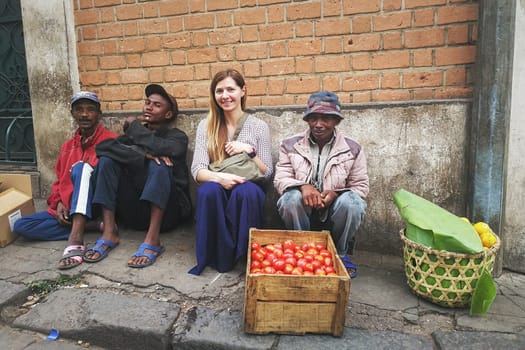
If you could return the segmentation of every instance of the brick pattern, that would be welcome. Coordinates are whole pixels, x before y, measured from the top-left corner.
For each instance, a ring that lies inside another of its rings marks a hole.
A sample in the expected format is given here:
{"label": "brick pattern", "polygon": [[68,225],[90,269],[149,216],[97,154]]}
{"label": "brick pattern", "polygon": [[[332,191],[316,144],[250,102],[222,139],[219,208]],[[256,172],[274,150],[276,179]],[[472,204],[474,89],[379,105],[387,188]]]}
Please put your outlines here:
{"label": "brick pattern", "polygon": [[470,97],[473,90],[471,71],[476,58],[478,3],[473,0],[245,0],[73,0],[77,38],[81,87],[99,93],[106,110],[134,110],[141,107],[144,87],[147,83],[163,83],[177,98],[182,108],[204,108],[208,106],[208,85],[215,71],[231,67],[239,69],[247,79],[250,106],[304,104],[310,93],[324,89],[336,91],[344,103],[385,102],[389,101],[446,99]]}

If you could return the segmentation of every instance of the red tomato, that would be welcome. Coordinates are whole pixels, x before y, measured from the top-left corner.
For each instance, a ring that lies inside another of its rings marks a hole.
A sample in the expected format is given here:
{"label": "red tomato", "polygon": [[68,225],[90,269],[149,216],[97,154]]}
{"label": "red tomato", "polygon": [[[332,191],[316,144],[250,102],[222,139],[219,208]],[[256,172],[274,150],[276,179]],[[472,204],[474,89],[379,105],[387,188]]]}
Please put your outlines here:
{"label": "red tomato", "polygon": [[325,249],[326,249],[326,245],[322,243],[317,243],[316,242],[315,247],[318,251]]}
{"label": "red tomato", "polygon": [[305,258],[301,258],[297,260],[296,266],[301,268],[303,271],[305,268],[306,263],[307,265],[307,260],[303,259]]}
{"label": "red tomato", "polygon": [[295,244],[292,239],[288,239],[283,242],[283,248],[286,249],[290,249],[294,250]]}
{"label": "red tomato", "polygon": [[284,274],[284,272],[280,270],[278,270],[274,273],[277,274]]}
{"label": "red tomato", "polygon": [[284,274],[291,274],[294,268],[294,266],[290,264],[285,264],[283,271]]}
{"label": "red tomato", "polygon": [[333,262],[331,257],[325,257],[323,263],[324,261],[324,266],[328,266],[332,267],[333,266]]}
{"label": "red tomato", "polygon": [[262,272],[266,274],[275,274],[276,271],[274,267],[270,266],[267,266],[263,268]]}
{"label": "red tomato", "polygon": [[321,261],[317,260],[313,260],[311,263],[313,267],[314,272],[317,269],[322,268],[323,264]]}
{"label": "red tomato", "polygon": [[328,276],[331,273],[335,273],[335,269],[331,266],[325,266],[325,271]]}
{"label": "red tomato", "polygon": [[292,256],[295,252],[295,250],[293,249],[288,248],[284,248],[283,253],[286,254],[292,254]]}
{"label": "red tomato", "polygon": [[263,268],[270,266],[272,266],[272,261],[268,260],[269,259],[264,259],[261,263]]}
{"label": "red tomato", "polygon": [[277,271],[282,271],[284,268],[286,264],[284,260],[278,259],[277,259],[273,261],[273,265],[272,265],[275,269]]}
{"label": "red tomato", "polygon": [[280,243],[278,242],[273,244],[276,249],[280,249],[283,250],[283,245]]}
{"label": "red tomato", "polygon": [[284,253],[282,257],[283,259],[294,258],[294,254],[286,253]]}
{"label": "red tomato", "polygon": [[297,264],[297,260],[293,257],[288,257],[290,258],[286,258],[285,261],[286,264],[291,264],[289,265],[296,266]]}
{"label": "red tomato", "polygon": [[319,251],[319,255],[321,255],[327,257],[332,257],[332,255],[330,251],[325,249],[323,249]]}
{"label": "red tomato", "polygon": [[303,275],[308,276],[312,276],[314,275],[313,271],[305,271],[304,270]]}
{"label": "red tomato", "polygon": [[310,248],[311,248],[309,245],[309,243],[303,243],[301,246],[301,250],[305,251],[305,252]]}
{"label": "red tomato", "polygon": [[294,267],[291,273],[293,275],[303,275],[303,270],[299,267]]}
{"label": "red tomato", "polygon": [[321,268],[319,268],[315,270],[314,274],[320,276],[325,276],[326,274],[325,270]]}
{"label": "red tomato", "polygon": [[303,258],[305,254],[304,255],[304,251],[300,250],[297,250],[294,255],[296,259],[298,259]]}
{"label": "red tomato", "polygon": [[266,255],[265,260],[270,260],[268,261],[272,262],[278,258],[274,255],[276,254],[270,253]]}
{"label": "red tomato", "polygon": [[324,258],[323,256],[319,254],[314,256],[314,260],[317,260],[324,263],[325,256]]}
{"label": "red tomato", "polygon": [[274,249],[273,253],[277,258],[281,258],[283,255],[283,250],[279,248],[275,248],[275,251]]}
{"label": "red tomato", "polygon": [[253,260],[251,263],[250,268],[261,268],[262,265],[260,261],[256,260]]}
{"label": "red tomato", "polygon": [[253,251],[251,255],[252,260],[255,261],[263,261],[265,257],[260,251]]}
{"label": "red tomato", "polygon": [[312,262],[314,260],[314,256],[312,255],[306,254],[304,257],[304,259],[308,261],[308,262]]}
{"label": "red tomato", "polygon": [[313,272],[314,270],[312,263],[308,262],[307,262],[304,267],[304,272],[309,271],[309,272]]}
{"label": "red tomato", "polygon": [[309,249],[305,251],[305,252],[306,255],[310,255],[314,256],[319,254],[317,253],[319,253],[317,249],[313,248],[309,248]]}
{"label": "red tomato", "polygon": [[251,244],[251,249],[254,250],[259,250],[257,249],[261,248],[261,244],[259,242],[255,241],[254,240]]}
{"label": "red tomato", "polygon": [[269,244],[263,247],[268,251],[273,251],[275,248],[273,244]]}

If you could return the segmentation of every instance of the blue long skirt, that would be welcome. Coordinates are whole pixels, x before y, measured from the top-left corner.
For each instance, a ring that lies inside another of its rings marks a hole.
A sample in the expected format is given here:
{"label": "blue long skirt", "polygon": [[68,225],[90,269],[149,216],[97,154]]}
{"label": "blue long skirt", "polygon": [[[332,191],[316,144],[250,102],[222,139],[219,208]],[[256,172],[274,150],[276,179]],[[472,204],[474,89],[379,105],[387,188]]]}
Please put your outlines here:
{"label": "blue long skirt", "polygon": [[265,193],[259,186],[252,182],[248,181],[236,186],[231,190],[224,189],[220,184],[213,182],[208,182],[201,184],[197,191],[196,218],[196,251],[197,265],[190,270],[189,274],[200,275],[206,266],[210,266],[220,272],[225,272],[231,270],[239,259],[247,254],[249,234],[249,229],[253,227],[258,228],[262,227],[264,213]]}

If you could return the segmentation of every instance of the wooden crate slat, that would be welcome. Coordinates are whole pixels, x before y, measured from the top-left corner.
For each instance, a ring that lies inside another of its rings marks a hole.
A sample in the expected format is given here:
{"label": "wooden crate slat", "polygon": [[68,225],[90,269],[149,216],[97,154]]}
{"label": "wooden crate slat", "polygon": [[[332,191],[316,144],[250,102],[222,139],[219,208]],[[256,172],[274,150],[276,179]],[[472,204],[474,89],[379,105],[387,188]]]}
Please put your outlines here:
{"label": "wooden crate slat", "polygon": [[250,245],[254,240],[263,245],[280,242],[290,238],[297,244],[314,242],[324,244],[331,251],[337,276],[306,276],[250,274],[251,255],[248,251],[248,260],[246,268],[246,279],[244,317],[244,329],[246,333],[261,334],[271,333],[286,334],[326,333],[342,337],[350,288],[350,278],[341,260],[337,255],[335,247],[329,231],[306,231],[266,230],[250,229]]}

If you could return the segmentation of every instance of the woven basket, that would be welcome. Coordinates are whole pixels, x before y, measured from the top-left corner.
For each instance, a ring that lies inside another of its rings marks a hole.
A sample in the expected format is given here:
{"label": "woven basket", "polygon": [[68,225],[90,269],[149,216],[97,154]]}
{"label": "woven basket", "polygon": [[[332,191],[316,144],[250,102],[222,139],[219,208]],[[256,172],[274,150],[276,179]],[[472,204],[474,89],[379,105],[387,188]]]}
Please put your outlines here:
{"label": "woven basket", "polygon": [[404,229],[401,229],[400,235],[404,245],[404,258],[407,283],[414,293],[432,302],[445,307],[465,307],[469,306],[476,284],[484,267],[490,273],[492,273],[496,254],[500,246],[500,238],[496,235],[496,242],[492,247],[477,254],[466,254],[435,250],[412,241],[405,236]]}

